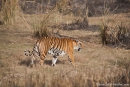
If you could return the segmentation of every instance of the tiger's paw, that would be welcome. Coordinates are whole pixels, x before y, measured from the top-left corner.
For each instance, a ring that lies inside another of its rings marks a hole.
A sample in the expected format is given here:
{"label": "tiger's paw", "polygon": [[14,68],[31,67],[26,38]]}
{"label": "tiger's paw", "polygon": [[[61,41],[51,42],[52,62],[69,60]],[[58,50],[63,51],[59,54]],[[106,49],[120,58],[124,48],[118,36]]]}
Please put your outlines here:
{"label": "tiger's paw", "polygon": [[57,65],[55,64],[50,65],[53,67]]}
{"label": "tiger's paw", "polygon": [[35,65],[31,63],[29,66],[29,67],[33,68],[34,66]]}
{"label": "tiger's paw", "polygon": [[71,62],[71,64],[72,64],[74,68],[76,68],[76,64]]}

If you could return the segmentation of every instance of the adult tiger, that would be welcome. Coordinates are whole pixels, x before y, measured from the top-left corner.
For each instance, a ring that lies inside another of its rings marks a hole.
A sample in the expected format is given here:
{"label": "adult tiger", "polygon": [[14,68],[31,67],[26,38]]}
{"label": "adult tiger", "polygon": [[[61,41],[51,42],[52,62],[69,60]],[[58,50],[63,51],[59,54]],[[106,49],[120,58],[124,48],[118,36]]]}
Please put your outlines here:
{"label": "adult tiger", "polygon": [[75,49],[79,51],[80,51],[80,50],[82,46],[81,42],[78,41],[70,38],[66,38],[52,37],[43,37],[39,39],[38,39],[35,45],[34,46],[33,51],[25,50],[25,54],[26,56],[30,56],[33,55],[32,59],[31,60],[31,65],[35,64],[34,63],[34,61],[36,57],[40,57],[40,64],[43,65],[44,60],[46,57],[47,53],[51,54],[52,56],[53,54],[52,65],[53,66],[55,66],[56,62],[58,58],[56,58],[60,55],[62,55],[62,56],[66,54],[68,54],[68,56],[73,65],[75,66],[74,61],[73,50]]}

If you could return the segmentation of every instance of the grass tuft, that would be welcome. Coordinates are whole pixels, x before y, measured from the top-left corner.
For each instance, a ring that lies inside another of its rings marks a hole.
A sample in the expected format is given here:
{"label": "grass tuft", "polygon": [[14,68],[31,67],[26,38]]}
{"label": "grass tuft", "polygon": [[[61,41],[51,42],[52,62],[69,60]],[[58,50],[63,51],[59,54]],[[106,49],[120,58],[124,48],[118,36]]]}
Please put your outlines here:
{"label": "grass tuft", "polygon": [[12,25],[15,24],[16,18],[16,17],[18,14],[17,13],[19,5],[18,4],[18,0],[2,0],[2,11],[3,15],[2,13],[3,17],[4,24],[8,25],[8,24]]}

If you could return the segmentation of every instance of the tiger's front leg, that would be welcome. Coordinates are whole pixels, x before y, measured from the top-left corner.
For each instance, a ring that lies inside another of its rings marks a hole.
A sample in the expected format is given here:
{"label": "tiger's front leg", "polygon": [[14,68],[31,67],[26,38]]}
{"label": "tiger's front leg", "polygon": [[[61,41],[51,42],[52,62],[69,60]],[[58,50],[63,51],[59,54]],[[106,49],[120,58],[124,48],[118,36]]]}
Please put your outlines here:
{"label": "tiger's front leg", "polygon": [[73,53],[70,53],[69,52],[68,57],[70,60],[69,61],[71,62],[74,67],[75,67],[75,65]]}
{"label": "tiger's front leg", "polygon": [[56,57],[58,56],[53,56],[52,62],[52,66],[55,66],[58,58]]}

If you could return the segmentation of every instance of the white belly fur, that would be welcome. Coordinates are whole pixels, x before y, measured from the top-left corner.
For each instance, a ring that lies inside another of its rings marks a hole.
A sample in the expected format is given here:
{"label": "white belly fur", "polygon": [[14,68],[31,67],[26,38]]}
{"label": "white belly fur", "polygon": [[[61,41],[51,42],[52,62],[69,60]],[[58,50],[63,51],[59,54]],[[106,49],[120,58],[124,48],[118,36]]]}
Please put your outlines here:
{"label": "white belly fur", "polygon": [[66,54],[63,50],[62,53],[60,55],[62,56]]}

